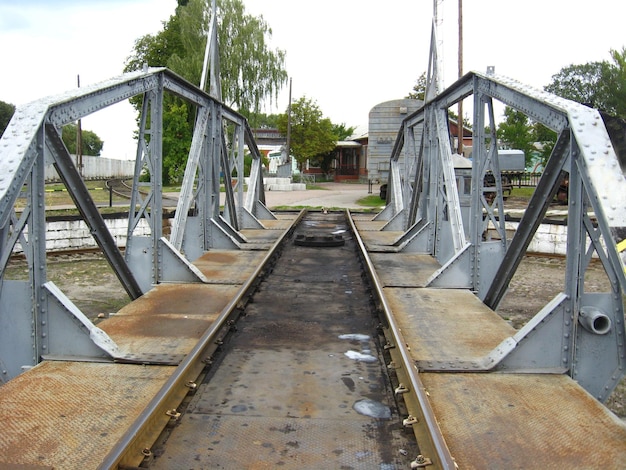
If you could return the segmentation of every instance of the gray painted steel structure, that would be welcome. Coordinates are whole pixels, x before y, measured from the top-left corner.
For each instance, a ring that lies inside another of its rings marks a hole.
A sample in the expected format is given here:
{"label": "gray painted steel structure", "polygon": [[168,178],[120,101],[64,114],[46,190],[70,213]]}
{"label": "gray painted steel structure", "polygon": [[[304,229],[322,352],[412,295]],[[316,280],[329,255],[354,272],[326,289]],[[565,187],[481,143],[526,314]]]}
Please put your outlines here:
{"label": "gray painted steel structure", "polygon": [[[626,229],[626,181],[600,115],[596,110],[525,86],[511,79],[470,72],[441,94],[430,97],[425,106],[403,121],[390,159],[388,205],[376,218],[387,222],[382,230],[399,230],[405,233],[393,244],[396,251],[431,253],[443,267],[428,280],[428,286],[444,288],[470,288],[492,309],[497,307],[533,236],[543,218],[564,174],[569,174],[567,269],[564,289],[513,337],[509,338],[480,361],[471,363],[419,364],[423,370],[498,371],[567,373],[598,399],[604,402],[623,375],[626,349],[623,298],[626,288],[624,268],[616,248]],[[503,196],[498,165],[493,100],[504,103],[557,132],[558,141],[518,229],[512,239],[508,241],[503,218]],[[448,109],[459,101],[474,95],[474,142],[470,210],[465,232],[452,160],[451,136],[447,126]],[[585,291],[585,272],[593,255],[601,261],[612,287],[609,292],[592,294]],[[495,175],[496,187],[488,187],[484,182],[487,171]],[[398,159],[402,149],[405,155],[404,169],[399,168]],[[489,236],[488,227],[498,235]]]}
{"label": "gray painted steel structure", "polygon": [[[247,242],[238,230],[248,227],[263,227],[261,219],[275,218],[264,204],[260,154],[244,117],[166,69],[159,68],[130,73],[89,87],[80,88],[60,96],[42,99],[18,108],[0,142],[0,384],[39,362],[42,357],[86,357],[107,360],[118,357],[117,347],[107,335],[92,324],[84,315],[46,276],[44,170],[47,162],[54,165],[91,232],[131,299],[137,299],[154,284],[171,281],[202,282],[204,276],[190,263],[205,251],[214,248],[238,248]],[[136,95],[143,97],[139,135],[125,257],[119,251],[60,137],[62,126]],[[174,94],[195,106],[198,115],[171,241],[163,237],[162,214],[162,136],[163,100],[165,92]],[[29,267],[29,281],[6,280],[4,274],[14,245],[18,242],[22,245]],[[244,143],[254,157],[250,182],[245,200],[243,189],[243,163]],[[151,231],[150,237],[136,235],[134,230],[142,217],[148,221]],[[226,200],[223,216],[220,212],[220,177],[226,181]],[[20,212],[15,209],[16,200],[25,195],[27,206]],[[140,183],[140,175],[147,170],[150,177],[149,184]]]}
{"label": "gray painted steel structure", "polygon": [[[263,228],[262,220],[275,217],[264,205],[260,155],[245,118],[202,91],[164,68],[127,74],[91,87],[80,88],[61,96],[40,100],[18,109],[0,143],[0,381],[6,381],[45,357],[117,358],[116,345],[92,323],[46,278],[44,174],[45,163],[53,163],[105,256],[132,299],[139,297],[154,284],[173,281],[204,282],[203,276],[190,262],[212,248],[238,249],[247,241],[240,231],[248,227]],[[430,287],[472,289],[489,307],[497,307],[564,173],[569,173],[568,259],[565,289],[513,337],[508,339],[480,361],[419,364],[423,370],[499,370],[568,373],[599,400],[605,400],[623,375],[625,344],[623,297],[626,287],[624,269],[615,246],[615,237],[626,229],[626,183],[600,115],[594,110],[500,77],[470,73],[439,95],[429,97],[425,106],[402,121],[390,159],[389,204],[376,218],[387,221],[383,229],[404,231],[393,247],[398,251],[431,253],[443,266],[427,281]],[[61,126],[136,95],[143,97],[126,254],[121,256],[60,137]],[[499,176],[496,135],[485,133],[484,128],[495,129],[493,99],[521,111],[559,133],[558,142],[516,234],[509,241],[504,227],[502,190]],[[163,238],[162,214],[162,140],[163,98],[168,91],[197,107],[197,119],[171,238]],[[473,94],[474,100],[474,152],[469,219],[464,223],[458,195],[447,116],[450,107]],[[593,254],[601,260],[611,284],[611,292],[596,294],[585,293],[584,273]],[[29,281],[4,280],[4,272],[14,244],[22,244],[30,269]],[[244,200],[242,179],[244,144],[250,149],[253,159],[250,183]],[[152,231],[149,237],[134,234],[140,219],[146,218]],[[140,177],[146,169],[150,177],[147,196],[140,192]],[[220,178],[226,180],[225,208],[220,212]],[[487,172],[495,174],[496,187],[487,187],[482,183]],[[27,203],[23,212],[15,211],[15,201],[24,193]],[[404,150],[405,164],[400,166],[397,159]],[[488,238],[487,226],[498,234]],[[211,90],[220,89],[212,78]]]}

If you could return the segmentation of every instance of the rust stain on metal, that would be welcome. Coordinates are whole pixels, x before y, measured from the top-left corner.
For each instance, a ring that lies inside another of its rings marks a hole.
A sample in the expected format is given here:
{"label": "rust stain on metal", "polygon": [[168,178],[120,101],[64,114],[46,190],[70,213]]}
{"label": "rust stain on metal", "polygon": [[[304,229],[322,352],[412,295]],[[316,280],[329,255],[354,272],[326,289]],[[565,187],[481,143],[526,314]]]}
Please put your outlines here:
{"label": "rust stain on metal", "polygon": [[0,469],[5,464],[40,465],[58,468],[96,468],[108,450],[143,409],[148,400],[158,391],[175,368],[160,366],[147,367],[132,365],[44,361],[32,371],[21,375],[2,386],[0,396],[0,420],[2,427],[0,434]]}
{"label": "rust stain on metal", "polygon": [[429,394],[430,400],[449,447],[460,468],[469,469],[526,467],[531,468],[597,468],[626,462],[626,425],[567,376],[546,374],[519,374],[421,373],[421,378]]}
{"label": "rust stain on metal", "polygon": [[99,327],[109,335],[116,343],[123,354],[188,354],[196,342],[209,327],[239,290],[239,286],[207,284],[161,284],[122,309],[119,313],[100,323]]}
{"label": "rust stain on metal", "polygon": [[112,317],[106,325],[105,331],[113,338],[117,338],[127,336],[140,336],[144,338],[150,338],[157,337],[166,339],[173,336],[191,338],[199,338],[219,314],[216,313],[211,315],[206,315],[205,318],[198,318],[193,316],[160,314],[147,316],[134,316]]}
{"label": "rust stain on metal", "polygon": [[[193,264],[212,282],[221,282],[226,281],[233,284],[243,284],[251,275],[256,267],[261,261],[264,255],[264,251],[245,251],[211,250],[195,260]],[[272,238],[276,239],[276,233],[271,231]]]}
{"label": "rust stain on metal", "polygon": [[416,360],[425,361],[443,361],[472,360],[483,357],[497,346],[505,339],[515,334],[515,330],[494,312],[487,307],[473,294],[467,289],[441,289],[421,288],[417,289],[385,288],[385,295],[406,341],[410,344],[412,357]]}
{"label": "rust stain on metal", "polygon": [[373,253],[369,256],[376,267],[376,271],[379,278],[384,287],[423,287],[431,275],[439,269],[440,265],[435,258],[430,255],[418,253]]}
{"label": "rust stain on metal", "polygon": [[239,287],[224,285],[210,285],[198,283],[194,284],[161,284],[155,287],[141,297],[120,310],[118,315],[151,315],[170,314],[203,315],[219,313],[235,294]]}

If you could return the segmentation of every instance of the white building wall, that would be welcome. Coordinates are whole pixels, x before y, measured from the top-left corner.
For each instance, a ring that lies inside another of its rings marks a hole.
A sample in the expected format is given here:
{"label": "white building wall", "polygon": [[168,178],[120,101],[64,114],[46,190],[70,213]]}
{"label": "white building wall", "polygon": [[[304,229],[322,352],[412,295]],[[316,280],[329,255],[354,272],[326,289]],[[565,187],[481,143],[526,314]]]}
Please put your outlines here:
{"label": "white building wall", "polygon": [[[89,229],[83,220],[74,220],[70,221],[52,221],[46,223],[46,251],[61,251],[92,248],[96,248],[98,246],[91,234]],[[105,223],[119,248],[126,247],[127,235],[128,221],[125,217],[124,219],[105,219]],[[141,219],[134,233],[139,236],[150,236],[150,229],[149,225],[145,219]],[[18,242],[13,249],[13,254],[20,254],[24,251]]]}

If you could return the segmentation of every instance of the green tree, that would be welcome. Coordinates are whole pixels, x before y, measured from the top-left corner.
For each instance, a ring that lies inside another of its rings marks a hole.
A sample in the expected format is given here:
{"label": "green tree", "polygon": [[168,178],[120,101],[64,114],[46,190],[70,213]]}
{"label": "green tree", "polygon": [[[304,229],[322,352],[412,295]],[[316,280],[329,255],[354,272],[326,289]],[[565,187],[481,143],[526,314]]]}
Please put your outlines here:
{"label": "green tree", "polygon": [[187,104],[183,102],[172,103],[168,110],[167,117],[163,123],[163,138],[162,142],[163,146],[162,150],[163,154],[163,180],[164,184],[181,181],[183,177],[190,148],[192,135],[192,128],[189,124],[188,119],[188,108]]}
{"label": "green tree", "polygon": [[626,118],[626,48],[622,48],[621,52],[616,50],[611,50],[610,53],[614,63],[603,61],[589,62],[585,64],[575,64],[562,68],[557,74],[553,75],[551,83],[545,87],[545,90],[565,98],[599,109],[617,117]]}
{"label": "green tree", "polygon": [[[285,52],[279,49],[271,50],[267,44],[273,32],[262,16],[255,17],[247,13],[241,0],[217,0],[217,9],[220,75],[223,101],[243,113],[259,112],[262,103],[267,99],[274,100],[287,79],[285,67]],[[137,40],[133,54],[127,60],[125,71],[139,70],[145,64],[153,66],[165,66],[194,84],[200,83],[206,41],[208,19],[211,12],[208,0],[180,0],[175,15],[165,22],[163,30],[155,35],[147,35]]]}
{"label": "green tree", "polygon": [[[271,30],[262,17],[254,17],[246,13],[241,0],[217,0],[220,74],[223,101],[247,116],[258,114],[263,102],[275,99],[287,78],[284,62],[285,54],[281,49],[271,50],[267,41],[271,36]],[[165,66],[194,84],[200,83],[210,9],[208,0],[178,0],[176,11],[163,25],[163,30],[155,35],[143,36],[136,41],[133,53],[126,61],[125,71],[139,70],[146,64],[153,66]],[[175,144],[176,135],[191,136],[196,112],[195,107],[185,105],[181,98],[167,95],[164,100],[164,167],[163,176],[165,185],[179,180],[188,156],[182,150],[190,144]],[[182,119],[182,109],[187,111],[186,124]],[[132,102],[140,109],[140,99]]]}
{"label": "green tree", "polygon": [[[81,131],[82,151],[82,155],[96,156],[100,156],[104,143],[98,136],[98,135],[91,131],[82,129]],[[62,128],[62,139],[70,154],[76,154],[77,134],[77,124],[70,123]]]}
{"label": "green tree", "polygon": [[535,122],[532,126],[531,134],[533,142],[540,145],[536,151],[536,152],[539,157],[541,162],[544,167],[554,148],[557,138],[557,134],[542,124]]}
{"label": "green tree", "polygon": [[576,65],[573,64],[563,68],[556,74],[552,76],[552,82],[544,88],[547,91],[557,95],[589,106],[602,108],[606,107],[606,99],[607,93],[605,89],[604,79],[607,75],[610,67],[609,62],[603,61]]}
{"label": "green tree", "polygon": [[354,127],[347,127],[345,123],[339,124],[332,124],[332,133],[336,136],[336,140],[344,140],[353,135],[356,128]]}
{"label": "green tree", "polygon": [[616,50],[611,50],[610,53],[615,64],[608,71],[607,83],[605,87],[610,93],[607,99],[608,107],[605,111],[619,118],[626,119],[626,46],[620,52]]}
{"label": "green tree", "polygon": [[417,80],[412,90],[408,95],[407,98],[411,99],[415,99],[425,101],[425,95],[427,84],[426,72],[423,72],[421,76]]}
{"label": "green tree", "polygon": [[532,154],[534,150],[534,137],[532,131],[532,125],[528,117],[523,113],[507,106],[504,111],[505,120],[498,125],[497,134],[498,140],[502,143],[514,149],[523,150],[527,166],[532,162]]}
{"label": "green tree", "polygon": [[5,101],[0,101],[0,136],[2,136],[12,117],[15,111],[15,106],[9,103],[3,102]]}
{"label": "green tree", "polygon": [[[307,159],[311,159],[322,156],[330,152],[336,147],[337,137],[333,130],[333,125],[329,118],[324,118],[322,112],[313,100],[303,97],[291,104],[291,152],[296,158],[301,169]],[[286,136],[287,130],[287,115],[286,113],[279,116],[278,123],[278,130]]]}
{"label": "green tree", "polygon": [[269,114],[251,112],[247,117],[249,122],[250,127],[253,129],[263,128],[270,129],[276,129],[277,125],[279,114]]}

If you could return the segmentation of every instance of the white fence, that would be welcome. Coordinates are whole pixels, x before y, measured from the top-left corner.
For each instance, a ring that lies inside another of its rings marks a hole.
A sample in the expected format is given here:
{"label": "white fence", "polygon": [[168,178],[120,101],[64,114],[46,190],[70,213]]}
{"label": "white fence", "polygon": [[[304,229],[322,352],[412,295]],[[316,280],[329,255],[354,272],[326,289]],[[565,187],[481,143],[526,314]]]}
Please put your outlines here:
{"label": "white fence", "polygon": [[[82,156],[83,167],[81,173],[84,179],[100,179],[129,178],[134,175],[135,160],[121,160],[98,157],[90,156]],[[60,179],[53,165],[51,164],[46,166],[45,173],[46,182],[60,181]],[[76,157],[72,156],[75,163],[76,163]]]}

